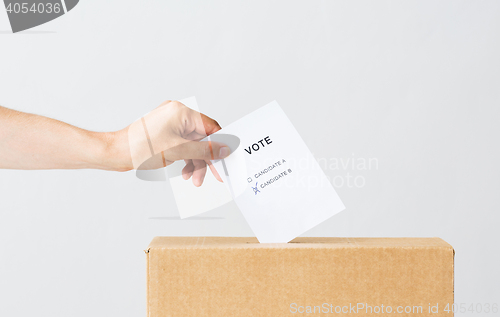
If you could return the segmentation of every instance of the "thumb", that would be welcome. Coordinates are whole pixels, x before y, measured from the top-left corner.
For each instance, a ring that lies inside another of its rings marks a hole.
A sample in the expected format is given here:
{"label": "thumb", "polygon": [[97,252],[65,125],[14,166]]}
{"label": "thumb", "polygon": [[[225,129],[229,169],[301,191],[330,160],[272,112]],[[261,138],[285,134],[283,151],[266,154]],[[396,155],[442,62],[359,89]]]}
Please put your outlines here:
{"label": "thumb", "polygon": [[204,141],[200,142],[196,141],[188,141],[173,148],[169,149],[164,152],[167,159],[173,161],[187,159],[198,159],[207,161],[210,160],[215,160],[222,159],[230,155],[230,148],[225,144],[219,142],[209,141]]}

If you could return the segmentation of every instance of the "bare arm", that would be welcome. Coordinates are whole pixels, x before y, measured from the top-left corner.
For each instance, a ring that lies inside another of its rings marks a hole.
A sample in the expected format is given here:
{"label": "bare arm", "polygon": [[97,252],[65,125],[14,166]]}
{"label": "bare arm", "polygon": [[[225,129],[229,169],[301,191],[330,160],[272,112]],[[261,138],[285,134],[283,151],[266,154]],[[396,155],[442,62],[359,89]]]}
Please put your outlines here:
{"label": "bare arm", "polygon": [[118,137],[116,133],[107,133],[93,132],[78,128],[57,120],[0,107],[0,168],[9,169],[82,169],[89,168],[111,170],[124,170],[129,169],[130,164],[126,162],[127,153],[124,147],[118,148],[114,138]]}

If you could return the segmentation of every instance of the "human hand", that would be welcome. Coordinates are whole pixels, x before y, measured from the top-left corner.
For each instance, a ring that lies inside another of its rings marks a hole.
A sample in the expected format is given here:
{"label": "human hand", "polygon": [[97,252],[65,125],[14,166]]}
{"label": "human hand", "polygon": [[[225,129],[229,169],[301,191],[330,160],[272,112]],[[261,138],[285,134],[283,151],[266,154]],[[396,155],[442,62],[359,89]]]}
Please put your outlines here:
{"label": "human hand", "polygon": [[226,158],[231,152],[227,145],[217,142],[198,142],[203,138],[221,129],[218,123],[205,115],[191,109],[177,101],[165,101],[158,107],[123,130],[118,132],[120,136],[116,139],[124,141],[126,132],[132,165],[124,169],[155,169],[167,166],[178,160],[184,160],[186,164],[182,171],[183,178],[187,180],[191,177],[194,185],[198,187],[202,185],[208,165],[217,180],[223,182],[209,160]]}

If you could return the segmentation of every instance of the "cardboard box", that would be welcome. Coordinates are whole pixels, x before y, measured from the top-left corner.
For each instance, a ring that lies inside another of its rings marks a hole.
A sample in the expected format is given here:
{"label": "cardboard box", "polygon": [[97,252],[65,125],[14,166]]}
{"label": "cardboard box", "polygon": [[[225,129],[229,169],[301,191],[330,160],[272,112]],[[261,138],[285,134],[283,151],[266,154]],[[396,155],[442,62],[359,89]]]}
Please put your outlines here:
{"label": "cardboard box", "polygon": [[147,251],[147,293],[148,317],[171,316],[321,316],[382,316],[386,315],[403,316],[453,316],[452,312],[445,311],[447,304],[450,311],[454,298],[454,250],[449,244],[438,238],[297,238],[286,244],[259,244],[255,238],[229,237],[156,237],[151,243]]}

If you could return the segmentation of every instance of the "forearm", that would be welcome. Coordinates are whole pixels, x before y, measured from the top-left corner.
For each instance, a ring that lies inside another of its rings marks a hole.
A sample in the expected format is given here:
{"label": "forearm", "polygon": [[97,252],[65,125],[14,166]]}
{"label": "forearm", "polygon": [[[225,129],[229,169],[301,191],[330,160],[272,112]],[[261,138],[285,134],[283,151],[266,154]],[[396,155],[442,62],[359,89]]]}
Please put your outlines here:
{"label": "forearm", "polygon": [[0,168],[15,169],[84,169],[89,168],[111,170],[130,170],[130,156],[127,147],[126,133],[120,132],[103,133],[84,130],[56,120],[40,116],[20,112],[0,107]]}

